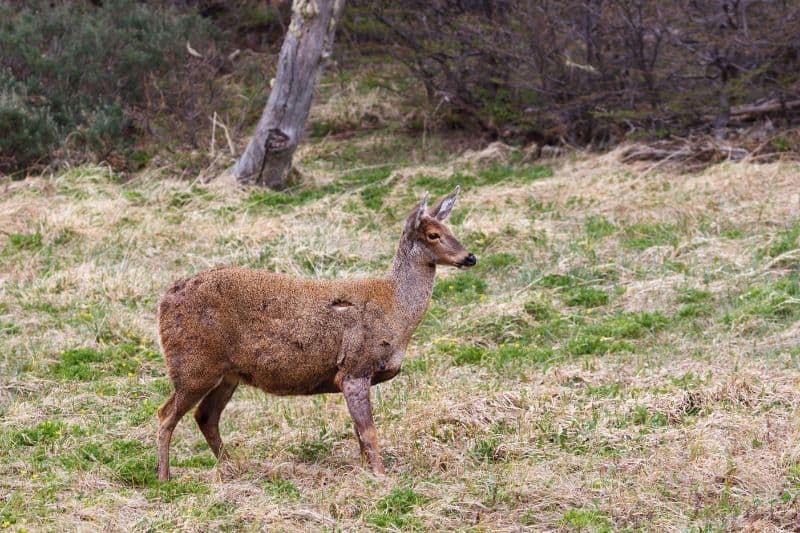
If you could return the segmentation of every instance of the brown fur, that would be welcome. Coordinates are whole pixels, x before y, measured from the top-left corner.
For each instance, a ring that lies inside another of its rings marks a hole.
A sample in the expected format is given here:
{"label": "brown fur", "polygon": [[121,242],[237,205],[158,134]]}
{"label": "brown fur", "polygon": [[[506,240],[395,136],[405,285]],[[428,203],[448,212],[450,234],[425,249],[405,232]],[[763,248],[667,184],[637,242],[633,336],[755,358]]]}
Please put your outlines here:
{"label": "brown fur", "polygon": [[158,479],[169,479],[168,449],[172,433],[179,419],[198,401],[195,418],[212,451],[219,457],[224,453],[218,427],[220,416],[240,381],[277,395],[295,395],[344,392],[362,451],[376,473],[384,473],[370,407],[369,386],[392,378],[399,372],[404,350],[425,312],[431,296],[436,264],[471,266],[475,262],[443,223],[455,200],[457,189],[426,211],[427,197],[408,217],[392,269],[386,278],[355,280],[309,280],[241,268],[216,268],[176,282],[167,290],[160,303],[158,318],[159,335],[174,392],[159,409]]}

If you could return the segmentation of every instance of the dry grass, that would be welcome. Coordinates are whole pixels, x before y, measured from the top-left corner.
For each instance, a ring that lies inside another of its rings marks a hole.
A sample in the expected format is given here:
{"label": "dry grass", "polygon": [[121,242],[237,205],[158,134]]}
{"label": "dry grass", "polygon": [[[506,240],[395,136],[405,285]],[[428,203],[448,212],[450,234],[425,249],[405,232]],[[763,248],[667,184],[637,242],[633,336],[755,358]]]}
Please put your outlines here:
{"label": "dry grass", "polygon": [[[800,518],[800,353],[796,321],[800,318],[798,164],[720,164],[696,175],[674,175],[660,168],[621,166],[615,154],[562,161],[551,177],[525,177],[526,167],[502,167],[504,179],[480,178],[465,190],[454,213],[454,230],[479,255],[480,265],[467,279],[449,271],[411,348],[404,373],[374,391],[379,432],[390,475],[379,481],[361,468],[342,397],[276,398],[240,388],[223,417],[222,431],[234,457],[217,466],[189,415],[179,426],[173,443],[174,481],[164,486],[153,480],[155,409],[170,389],[154,342],[155,301],[173,279],[218,264],[248,265],[300,275],[330,277],[375,274],[389,265],[403,214],[429,183],[419,176],[482,175],[483,154],[428,167],[397,164],[383,175],[304,199],[259,197],[246,192],[143,177],[121,184],[101,168],[77,169],[56,177],[8,184],[0,193],[0,372],[0,524],[11,529],[122,530],[295,529],[662,530],[796,530]],[[338,171],[317,160],[313,145],[302,153],[318,187],[339,183]],[[76,349],[88,349],[89,362],[68,364]],[[371,187],[385,187],[377,205],[367,206]],[[514,161],[514,153],[502,152],[501,165]]]}

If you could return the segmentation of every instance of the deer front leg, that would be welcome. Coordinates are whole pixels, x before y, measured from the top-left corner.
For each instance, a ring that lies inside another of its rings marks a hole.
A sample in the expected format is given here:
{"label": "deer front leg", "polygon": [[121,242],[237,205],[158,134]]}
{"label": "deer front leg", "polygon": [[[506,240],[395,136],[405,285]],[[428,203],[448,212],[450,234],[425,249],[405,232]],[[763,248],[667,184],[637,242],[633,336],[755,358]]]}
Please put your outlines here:
{"label": "deer front leg", "polygon": [[372,416],[370,400],[370,391],[371,377],[364,378],[345,378],[342,383],[342,391],[345,397],[347,405],[355,426],[356,432],[362,451],[367,457],[373,471],[376,475],[385,475],[385,469],[379,451],[377,439],[377,434]]}

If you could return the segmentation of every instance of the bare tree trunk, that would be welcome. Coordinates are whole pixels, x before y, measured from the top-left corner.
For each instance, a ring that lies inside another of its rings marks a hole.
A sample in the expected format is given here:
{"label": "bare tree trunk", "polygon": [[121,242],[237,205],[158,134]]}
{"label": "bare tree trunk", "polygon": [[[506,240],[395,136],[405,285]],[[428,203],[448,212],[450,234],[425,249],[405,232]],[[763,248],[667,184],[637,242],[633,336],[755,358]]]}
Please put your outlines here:
{"label": "bare tree trunk", "polygon": [[291,167],[293,155],[303,135],[312,100],[323,66],[323,60],[330,56],[336,27],[344,5],[344,0],[294,0],[290,25],[280,52],[277,71],[267,104],[252,138],[245,151],[235,164],[232,171],[238,182],[245,184],[256,184],[273,188],[284,188],[286,177]]}

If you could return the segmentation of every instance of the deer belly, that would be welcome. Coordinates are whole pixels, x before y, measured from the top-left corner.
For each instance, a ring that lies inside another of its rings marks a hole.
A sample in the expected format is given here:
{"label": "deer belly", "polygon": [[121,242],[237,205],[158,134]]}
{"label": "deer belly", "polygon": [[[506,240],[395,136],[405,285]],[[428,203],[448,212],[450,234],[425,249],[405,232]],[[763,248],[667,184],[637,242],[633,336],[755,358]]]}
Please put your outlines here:
{"label": "deer belly", "polygon": [[305,339],[283,338],[264,335],[254,343],[252,337],[247,349],[242,350],[233,358],[235,367],[239,372],[245,382],[270,393],[279,395],[312,394],[324,392],[335,392],[333,382],[337,371],[336,362],[336,343],[328,341],[309,342]]}

